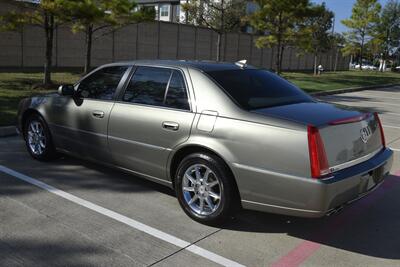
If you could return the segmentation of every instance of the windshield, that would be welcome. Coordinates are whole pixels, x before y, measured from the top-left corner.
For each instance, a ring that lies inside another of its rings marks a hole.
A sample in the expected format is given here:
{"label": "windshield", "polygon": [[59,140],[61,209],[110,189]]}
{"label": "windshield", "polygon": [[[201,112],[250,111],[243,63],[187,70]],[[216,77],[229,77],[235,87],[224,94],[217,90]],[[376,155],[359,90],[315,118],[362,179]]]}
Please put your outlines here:
{"label": "windshield", "polygon": [[244,69],[242,70],[235,70],[213,71],[207,72],[224,90],[229,95],[243,108],[247,110],[257,109],[304,102],[313,102],[313,99],[294,85],[277,75],[267,71],[258,69]]}

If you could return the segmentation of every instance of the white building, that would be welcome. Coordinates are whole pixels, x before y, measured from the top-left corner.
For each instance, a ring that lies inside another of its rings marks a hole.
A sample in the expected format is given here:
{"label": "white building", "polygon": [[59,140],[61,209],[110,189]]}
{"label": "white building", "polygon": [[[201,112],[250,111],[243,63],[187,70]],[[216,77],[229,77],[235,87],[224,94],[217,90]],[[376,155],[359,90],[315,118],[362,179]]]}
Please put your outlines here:
{"label": "white building", "polygon": [[156,20],[172,22],[181,23],[186,23],[185,19],[186,17],[181,7],[181,4],[185,3],[189,0],[137,0],[137,2],[140,6],[153,7],[155,7],[154,8],[156,12]]}
{"label": "white building", "polygon": [[[185,13],[182,8],[182,4],[186,3],[191,0],[137,0],[137,3],[141,6],[154,7],[156,12],[156,20],[158,20],[179,23],[188,23],[187,19],[187,15]],[[246,12],[249,14],[254,12],[257,8],[257,7],[253,0],[243,0],[247,1]],[[246,31],[251,31],[250,29],[246,29]],[[213,0],[216,1],[221,1],[219,0]]]}

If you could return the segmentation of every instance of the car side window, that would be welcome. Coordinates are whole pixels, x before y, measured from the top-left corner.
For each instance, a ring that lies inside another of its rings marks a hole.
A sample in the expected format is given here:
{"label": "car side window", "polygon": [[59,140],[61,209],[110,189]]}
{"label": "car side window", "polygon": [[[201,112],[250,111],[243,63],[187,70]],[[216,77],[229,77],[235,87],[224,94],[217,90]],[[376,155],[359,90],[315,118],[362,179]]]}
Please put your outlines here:
{"label": "car side window", "polygon": [[171,70],[163,68],[149,67],[138,67],[135,72],[127,88],[123,97],[123,101],[134,103],[138,103],[142,104],[162,106],[163,104],[165,91],[169,81],[171,74]]}
{"label": "car side window", "polygon": [[145,66],[137,68],[123,96],[123,101],[127,102],[144,104],[149,105],[170,107],[172,108],[190,110],[184,81],[182,75],[179,71],[165,68],[151,67],[143,67]]}
{"label": "car side window", "polygon": [[173,71],[166,96],[165,103],[166,106],[179,109],[190,110],[187,93],[184,80],[182,75],[179,71],[173,70]]}
{"label": "car side window", "polygon": [[127,70],[129,66],[114,66],[103,68],[97,71],[86,78],[79,83],[78,90],[80,94],[83,98],[97,99],[102,100],[113,100],[116,90],[121,79]]}

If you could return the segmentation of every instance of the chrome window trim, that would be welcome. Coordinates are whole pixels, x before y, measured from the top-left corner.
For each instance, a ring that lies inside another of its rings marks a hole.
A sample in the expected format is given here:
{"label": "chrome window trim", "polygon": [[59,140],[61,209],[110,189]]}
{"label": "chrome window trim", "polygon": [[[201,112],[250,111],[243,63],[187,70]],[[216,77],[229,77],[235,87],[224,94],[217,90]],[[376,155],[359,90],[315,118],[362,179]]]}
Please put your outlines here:
{"label": "chrome window trim", "polygon": [[168,107],[161,106],[155,105],[151,105],[139,103],[135,103],[120,101],[115,101],[114,100],[115,104],[120,104],[129,105],[145,107],[147,108],[162,109],[174,111],[189,113],[193,113],[193,112],[189,110],[185,110]]}

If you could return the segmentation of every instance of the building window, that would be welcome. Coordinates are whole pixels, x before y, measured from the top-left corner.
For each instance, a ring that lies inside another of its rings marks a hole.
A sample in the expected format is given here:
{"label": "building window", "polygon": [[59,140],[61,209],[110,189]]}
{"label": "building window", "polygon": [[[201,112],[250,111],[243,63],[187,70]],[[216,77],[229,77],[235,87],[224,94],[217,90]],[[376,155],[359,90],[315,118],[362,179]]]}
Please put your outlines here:
{"label": "building window", "polygon": [[167,5],[162,5],[160,8],[160,16],[163,17],[168,17],[169,15],[169,6]]}

